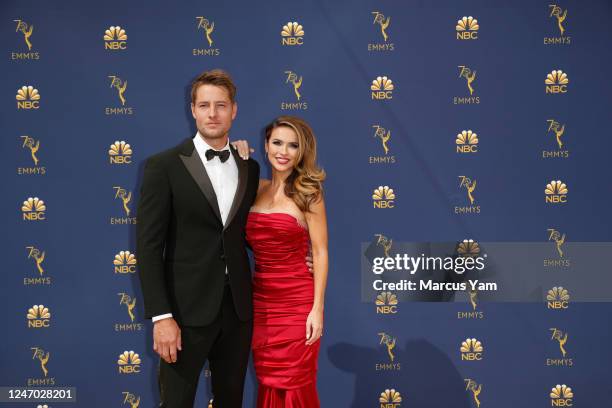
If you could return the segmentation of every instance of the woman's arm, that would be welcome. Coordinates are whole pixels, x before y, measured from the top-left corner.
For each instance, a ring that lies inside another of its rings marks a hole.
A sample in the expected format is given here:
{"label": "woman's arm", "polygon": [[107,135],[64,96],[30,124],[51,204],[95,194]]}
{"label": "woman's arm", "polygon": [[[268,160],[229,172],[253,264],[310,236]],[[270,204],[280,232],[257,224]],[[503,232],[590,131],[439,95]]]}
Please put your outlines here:
{"label": "woman's arm", "polygon": [[328,241],[327,224],[324,201],[322,195],[319,200],[311,205],[310,210],[312,211],[305,214],[306,219],[308,226],[312,251],[314,274],[314,298],[313,307],[308,317],[307,322],[306,333],[307,345],[313,344],[322,336],[323,326],[324,299],[328,273]]}

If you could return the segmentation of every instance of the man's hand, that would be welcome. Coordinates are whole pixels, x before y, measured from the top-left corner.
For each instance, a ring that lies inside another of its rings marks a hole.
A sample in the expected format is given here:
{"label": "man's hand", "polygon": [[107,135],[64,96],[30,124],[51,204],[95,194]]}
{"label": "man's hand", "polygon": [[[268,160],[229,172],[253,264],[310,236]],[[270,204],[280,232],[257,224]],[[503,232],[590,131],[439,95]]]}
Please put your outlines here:
{"label": "man's hand", "polygon": [[237,149],[240,156],[243,160],[248,160],[249,158],[250,153],[254,153],[254,149],[250,148],[249,147],[248,142],[245,140],[238,140],[231,143],[231,144]]}
{"label": "man's hand", "polygon": [[313,264],[312,251],[310,247],[309,250],[309,251],[305,258],[306,266],[307,264],[310,273],[313,274],[314,272],[313,268]]}
{"label": "man's hand", "polygon": [[168,363],[173,363],[177,361],[177,350],[182,350],[181,339],[181,332],[179,326],[173,318],[165,318],[154,323],[153,334],[153,349]]}

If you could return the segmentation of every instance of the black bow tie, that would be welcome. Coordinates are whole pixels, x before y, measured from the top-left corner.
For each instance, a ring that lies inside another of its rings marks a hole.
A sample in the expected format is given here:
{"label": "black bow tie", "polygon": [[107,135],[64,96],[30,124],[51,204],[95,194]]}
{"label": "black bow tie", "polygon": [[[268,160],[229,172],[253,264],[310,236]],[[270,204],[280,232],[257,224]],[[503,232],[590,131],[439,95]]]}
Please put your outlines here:
{"label": "black bow tie", "polygon": [[217,151],[212,149],[208,149],[205,153],[205,155],[208,161],[212,159],[216,156],[218,156],[221,162],[224,162],[228,160],[230,155],[230,151],[228,150]]}

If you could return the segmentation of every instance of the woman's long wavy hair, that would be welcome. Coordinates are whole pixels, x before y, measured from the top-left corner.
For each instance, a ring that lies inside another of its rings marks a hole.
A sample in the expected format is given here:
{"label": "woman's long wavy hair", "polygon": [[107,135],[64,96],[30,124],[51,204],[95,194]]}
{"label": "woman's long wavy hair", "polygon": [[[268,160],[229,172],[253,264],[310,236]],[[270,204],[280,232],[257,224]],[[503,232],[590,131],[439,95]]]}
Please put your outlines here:
{"label": "woman's long wavy hair", "polygon": [[265,136],[266,144],[269,142],[272,132],[276,128],[284,126],[293,129],[297,136],[298,140],[298,154],[295,161],[294,168],[292,172],[287,179],[284,191],[286,195],[294,201],[301,211],[306,212],[310,212],[310,206],[321,198],[323,189],[322,184],[326,176],[325,172],[316,164],[316,140],[313,132],[311,128],[303,119],[293,116],[280,116],[271,122],[265,129]]}

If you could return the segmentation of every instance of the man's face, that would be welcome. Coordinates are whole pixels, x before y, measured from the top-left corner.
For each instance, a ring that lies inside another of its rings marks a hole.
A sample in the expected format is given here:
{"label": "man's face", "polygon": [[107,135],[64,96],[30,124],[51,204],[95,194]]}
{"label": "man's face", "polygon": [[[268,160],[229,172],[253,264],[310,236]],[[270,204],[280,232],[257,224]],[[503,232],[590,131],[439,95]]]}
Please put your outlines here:
{"label": "man's face", "polygon": [[191,104],[192,114],[196,122],[196,126],[201,135],[208,139],[216,139],[225,137],[228,133],[235,118],[237,113],[237,104],[231,103],[228,92],[225,88],[209,84],[199,86],[196,93],[195,103]]}

